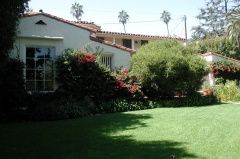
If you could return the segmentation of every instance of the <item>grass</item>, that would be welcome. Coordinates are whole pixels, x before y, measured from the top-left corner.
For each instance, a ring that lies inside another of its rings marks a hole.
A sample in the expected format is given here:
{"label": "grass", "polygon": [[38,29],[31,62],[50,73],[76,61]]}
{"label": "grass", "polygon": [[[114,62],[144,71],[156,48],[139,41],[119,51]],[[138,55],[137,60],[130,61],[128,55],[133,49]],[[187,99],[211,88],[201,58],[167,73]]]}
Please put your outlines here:
{"label": "grass", "polygon": [[95,158],[112,159],[143,159],[147,158],[152,159],[166,159],[173,155],[179,158],[220,159],[231,159],[240,158],[240,105],[232,104],[217,105],[202,107],[180,108],[162,108],[113,114],[94,116],[80,119],[44,122],[0,123],[0,158],[5,159],[89,159]]}

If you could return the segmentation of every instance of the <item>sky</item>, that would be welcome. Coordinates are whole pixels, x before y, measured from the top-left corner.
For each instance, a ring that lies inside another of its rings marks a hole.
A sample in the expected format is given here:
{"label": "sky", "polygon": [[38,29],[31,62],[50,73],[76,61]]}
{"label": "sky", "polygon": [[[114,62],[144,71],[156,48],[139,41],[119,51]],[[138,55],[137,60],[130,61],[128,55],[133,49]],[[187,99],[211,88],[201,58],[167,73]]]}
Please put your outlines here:
{"label": "sky", "polygon": [[161,19],[160,21],[161,14],[164,10],[168,11],[171,15],[171,19],[169,23],[169,31],[172,36],[175,36],[185,38],[185,27],[183,17],[186,16],[186,20],[187,38],[191,38],[191,28],[198,25],[199,21],[196,17],[200,12],[200,8],[205,6],[205,0],[30,0],[29,7],[32,8],[34,12],[38,12],[41,8],[45,12],[68,20],[75,21],[76,19],[70,14],[70,10],[71,6],[74,2],[77,2],[84,7],[83,8],[84,13],[81,18],[82,21],[94,22],[96,24],[100,26],[103,31],[122,32],[124,33],[123,25],[119,22],[118,16],[120,11],[124,10],[128,13],[129,17],[129,21],[127,21],[126,28],[126,33],[139,34],[150,35],[167,36],[167,28],[165,23]]}

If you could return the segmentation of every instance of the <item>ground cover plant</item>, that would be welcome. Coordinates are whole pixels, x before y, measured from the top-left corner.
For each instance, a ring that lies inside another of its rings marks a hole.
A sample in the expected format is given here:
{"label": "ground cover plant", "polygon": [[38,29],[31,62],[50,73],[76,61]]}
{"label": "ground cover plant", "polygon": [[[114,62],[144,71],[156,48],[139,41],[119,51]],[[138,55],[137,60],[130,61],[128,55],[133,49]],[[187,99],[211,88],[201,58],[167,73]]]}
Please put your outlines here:
{"label": "ground cover plant", "polygon": [[224,159],[239,158],[240,140],[239,138],[240,134],[239,130],[240,124],[240,105],[225,104],[210,106],[185,108],[161,108],[138,111],[100,115],[77,119],[43,122],[0,123],[0,157],[6,159],[28,159],[33,158],[38,159],[46,158],[50,159],[83,158],[102,158],[106,159],[119,158],[119,159],[126,158],[136,159],[147,158],[159,158],[163,159],[168,158],[173,155],[180,159],[189,158],[205,158]]}

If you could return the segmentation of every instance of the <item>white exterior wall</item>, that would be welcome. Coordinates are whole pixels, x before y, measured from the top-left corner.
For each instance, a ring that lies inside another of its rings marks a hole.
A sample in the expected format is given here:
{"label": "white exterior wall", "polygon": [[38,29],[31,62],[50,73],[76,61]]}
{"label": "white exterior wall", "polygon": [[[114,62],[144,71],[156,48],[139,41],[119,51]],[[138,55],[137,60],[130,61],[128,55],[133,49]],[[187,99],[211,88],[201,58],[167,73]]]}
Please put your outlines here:
{"label": "white exterior wall", "polygon": [[[90,31],[80,28],[71,25],[42,15],[36,15],[38,16],[33,16],[20,19],[19,29],[20,33],[16,41],[15,46],[16,46],[12,52],[12,56],[15,57],[18,55],[23,62],[26,62],[26,47],[34,47],[32,46],[41,47],[55,47],[55,57],[60,56],[63,50],[69,48],[80,49],[89,44],[93,49],[98,46],[104,49],[102,53],[108,53],[112,54],[112,69],[118,68],[122,66],[128,69],[131,67],[130,61],[131,57],[131,53],[108,45],[96,42],[90,40]],[[41,20],[47,24],[47,25],[34,24],[40,20]],[[56,89],[56,84],[55,87]]]}
{"label": "white exterior wall", "polygon": [[[91,41],[89,37],[91,33],[87,30],[73,26],[57,20],[41,15],[36,16],[28,17],[20,19],[19,30],[20,32],[19,37],[16,42],[17,49],[14,50],[14,56],[19,49],[20,57],[25,63],[26,57],[26,47],[31,46],[54,47],[56,52],[56,56],[60,55],[64,49],[71,48],[80,49],[89,44],[93,48],[99,46],[104,49],[104,52],[113,53],[113,60],[112,67],[118,67],[123,66],[130,70],[130,63],[131,53],[117,48],[96,42]],[[34,24],[40,20],[41,20],[48,25],[40,25]]]}

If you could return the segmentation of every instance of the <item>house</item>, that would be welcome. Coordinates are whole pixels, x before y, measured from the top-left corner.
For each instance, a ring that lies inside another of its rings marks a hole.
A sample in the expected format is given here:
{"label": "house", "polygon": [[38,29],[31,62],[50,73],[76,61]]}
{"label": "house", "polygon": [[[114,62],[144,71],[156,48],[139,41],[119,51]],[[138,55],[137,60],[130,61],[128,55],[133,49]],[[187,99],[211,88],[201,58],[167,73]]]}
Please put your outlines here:
{"label": "house", "polygon": [[[237,60],[229,57],[223,56],[223,55],[211,52],[208,52],[201,55],[201,56],[206,59],[206,60],[209,64],[215,62],[219,61],[224,59],[225,60],[233,62],[237,64],[238,65],[240,65],[240,60]],[[209,85],[213,85],[215,84],[214,81],[213,75],[214,74],[210,73],[205,77],[205,80],[209,82],[211,84]]]}
{"label": "house", "polygon": [[[56,69],[54,65],[54,61],[57,56],[61,55],[63,50],[69,48],[80,49],[84,46],[89,45],[92,49],[99,47],[104,50],[101,53],[102,66],[112,69],[123,67],[130,69],[131,65],[131,56],[136,53],[136,49],[149,41],[170,38],[168,37],[154,36],[146,35],[111,32],[102,31],[100,26],[95,25],[93,22],[77,22],[71,21],[49,14],[42,12],[32,12],[23,15],[20,19],[19,28],[19,33],[16,40],[14,49],[12,52],[12,57],[19,57],[26,65],[26,89],[29,91],[53,91],[58,87],[55,78]],[[177,38],[177,39],[185,43],[186,39]]]}
{"label": "house", "polygon": [[132,49],[137,50],[143,45],[149,42],[150,41],[160,40],[169,39],[176,39],[181,42],[186,44],[187,40],[188,39],[175,37],[159,36],[150,35],[136,34],[124,33],[114,32],[104,31],[98,30],[95,34],[96,37],[101,39],[113,42],[118,44]]}
{"label": "house", "polygon": [[134,50],[138,50],[141,46],[149,42],[150,41],[160,40],[169,39],[176,39],[181,42],[184,43],[188,42],[187,41],[187,39],[178,37],[156,36],[152,35],[137,34],[125,33],[118,32],[102,31],[101,27],[99,26],[98,26],[92,22],[89,22],[82,21],[78,22],[74,22],[80,24],[97,29],[97,31],[90,36],[95,37],[99,39],[108,41],[130,48]]}
{"label": "house", "polygon": [[107,41],[90,36],[97,32],[97,28],[69,21],[46,13],[39,12],[35,13],[35,12],[23,15],[20,20],[19,28],[19,33],[16,40],[14,49],[12,52],[12,57],[19,57],[26,65],[26,87],[28,91],[53,91],[57,88],[57,84],[55,80],[55,70],[54,61],[57,56],[61,55],[63,50],[69,48],[81,49],[84,45],[85,46],[89,44],[92,49],[99,47],[103,49],[103,52],[101,54],[102,64],[107,67],[107,66],[112,69],[122,67],[122,66],[130,70],[131,65],[130,61],[132,54],[136,54],[136,51],[132,49]]}

